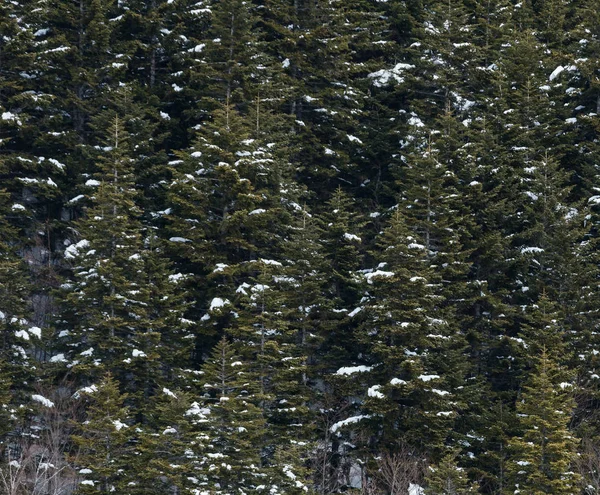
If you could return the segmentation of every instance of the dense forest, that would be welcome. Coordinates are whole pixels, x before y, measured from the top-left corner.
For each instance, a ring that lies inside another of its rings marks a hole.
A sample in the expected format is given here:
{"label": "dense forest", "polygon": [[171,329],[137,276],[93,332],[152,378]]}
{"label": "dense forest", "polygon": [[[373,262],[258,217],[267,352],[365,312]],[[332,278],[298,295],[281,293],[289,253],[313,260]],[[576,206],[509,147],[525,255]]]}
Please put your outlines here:
{"label": "dense forest", "polygon": [[600,495],[600,0],[1,0],[0,7],[0,493],[4,495],[243,495],[346,494],[377,495]]}

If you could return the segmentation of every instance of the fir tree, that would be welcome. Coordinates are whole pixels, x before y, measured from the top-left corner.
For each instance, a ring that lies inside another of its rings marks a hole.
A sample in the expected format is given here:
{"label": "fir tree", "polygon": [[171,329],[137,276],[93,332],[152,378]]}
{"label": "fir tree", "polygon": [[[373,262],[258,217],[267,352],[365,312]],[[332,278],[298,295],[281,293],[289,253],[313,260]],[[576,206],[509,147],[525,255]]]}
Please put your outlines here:
{"label": "fir tree", "polygon": [[536,355],[536,362],[517,402],[518,421],[522,432],[518,437],[513,437],[509,442],[510,459],[508,465],[508,475],[513,483],[507,485],[506,493],[512,493],[516,490],[538,494],[546,493],[571,494],[578,490],[579,475],[571,469],[576,457],[577,440],[567,428],[574,405],[570,390],[571,384],[567,382],[561,382],[561,370],[544,348],[540,355]]}
{"label": "fir tree", "polygon": [[428,495],[465,495],[478,493],[478,487],[476,483],[470,482],[464,469],[456,466],[456,453],[449,453],[443,457],[439,464],[434,466],[430,466],[425,478],[426,487],[424,492]]}
{"label": "fir tree", "polygon": [[241,489],[254,489],[264,483],[264,472],[261,467],[262,441],[265,431],[265,422],[258,404],[260,399],[258,381],[248,370],[247,364],[239,360],[231,344],[223,337],[215,347],[210,358],[203,368],[205,384],[205,396],[202,401],[207,409],[207,420],[198,424],[197,449],[198,463],[205,486],[216,493],[227,493]]}
{"label": "fir tree", "polygon": [[508,441],[509,460],[507,464],[507,476],[510,481],[506,486],[507,493],[515,489],[537,493],[572,493],[578,482],[578,475],[570,469],[576,457],[578,441],[568,427],[574,410],[575,404],[572,394],[573,383],[568,370],[561,364],[567,360],[561,328],[551,302],[545,296],[540,300],[539,307],[530,316],[531,323],[524,328],[523,339],[528,357],[533,363],[524,380],[523,387],[516,404],[518,433]]}
{"label": "fir tree", "polygon": [[119,393],[119,383],[108,373],[97,383],[78,392],[81,397],[90,403],[87,408],[85,421],[80,424],[72,439],[78,450],[78,454],[74,461],[79,468],[80,479],[76,493],[86,494],[97,493],[127,492],[127,487],[132,474],[128,472],[129,462],[126,458],[132,449],[128,444],[130,436],[130,417],[128,409],[124,406],[125,396]]}

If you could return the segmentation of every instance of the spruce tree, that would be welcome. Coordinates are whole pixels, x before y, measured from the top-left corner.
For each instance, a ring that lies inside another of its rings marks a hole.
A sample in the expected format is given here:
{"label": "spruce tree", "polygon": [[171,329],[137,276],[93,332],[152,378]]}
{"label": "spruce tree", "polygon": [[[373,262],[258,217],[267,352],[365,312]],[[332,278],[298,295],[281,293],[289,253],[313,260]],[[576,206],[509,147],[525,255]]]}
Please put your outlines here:
{"label": "spruce tree", "polygon": [[512,493],[516,490],[537,495],[545,493],[571,494],[578,490],[579,475],[571,469],[576,458],[577,440],[568,428],[574,405],[570,389],[572,385],[567,382],[561,382],[561,371],[548,351],[543,349],[540,355],[535,356],[536,362],[517,401],[517,416],[521,434],[509,441],[510,458],[507,469],[507,474],[512,483],[507,484],[506,493]]}
{"label": "spruce tree", "polygon": [[443,457],[441,461],[434,466],[430,466],[425,478],[425,483],[426,487],[424,491],[425,495],[466,495],[479,493],[477,484],[470,482],[464,468],[461,468],[456,465],[456,453],[449,453]]}
{"label": "spruce tree", "polygon": [[110,374],[106,374],[98,382],[76,393],[88,404],[86,410],[86,420],[80,423],[71,439],[79,450],[72,462],[77,466],[80,477],[76,493],[84,494],[121,492],[127,493],[129,480],[135,475],[129,471],[130,461],[127,457],[131,451],[130,440],[130,414],[124,403],[127,397],[119,393],[119,383]]}
{"label": "spruce tree", "polygon": [[[92,202],[85,217],[78,221],[77,227],[81,238],[66,250],[65,256],[73,265],[73,282],[63,286],[60,343],[68,353],[69,367],[81,382],[93,381],[104,369],[110,369],[130,392],[130,401],[134,400],[141,404],[154,394],[158,384],[178,368],[184,366],[191,353],[190,322],[184,319],[185,305],[179,283],[181,276],[172,273],[169,264],[160,252],[160,245],[154,233],[145,230],[142,223],[128,142],[130,136],[120,118],[114,115],[102,142],[106,154],[98,158],[99,172],[96,179],[90,179],[86,184],[93,192]],[[138,419],[143,419],[142,409],[137,409]]]}
{"label": "spruce tree", "polygon": [[563,333],[552,302],[544,295],[540,300],[538,309],[531,313],[529,324],[524,327],[523,340],[524,351],[532,364],[523,381],[523,387],[517,398],[516,406],[518,431],[508,442],[509,459],[507,465],[507,476],[509,480],[505,488],[507,493],[517,489],[534,493],[573,493],[580,476],[570,469],[576,458],[578,441],[569,429],[574,407],[572,374],[563,364],[567,359]]}
{"label": "spruce tree", "polygon": [[265,422],[259,406],[260,395],[259,384],[254,375],[248,372],[248,365],[239,360],[231,344],[223,337],[214,348],[210,358],[203,367],[204,397],[201,402],[207,410],[207,419],[198,425],[195,450],[203,486],[215,493],[228,493],[239,490],[255,490],[264,483],[264,472],[261,467],[262,439],[265,433]]}

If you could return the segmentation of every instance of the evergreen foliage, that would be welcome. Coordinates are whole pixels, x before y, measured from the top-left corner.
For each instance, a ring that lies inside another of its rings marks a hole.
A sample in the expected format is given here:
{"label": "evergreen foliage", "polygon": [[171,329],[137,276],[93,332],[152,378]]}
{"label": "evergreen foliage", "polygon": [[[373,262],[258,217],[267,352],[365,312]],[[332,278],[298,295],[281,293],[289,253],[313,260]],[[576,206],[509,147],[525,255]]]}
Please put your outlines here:
{"label": "evergreen foliage", "polygon": [[368,0],[11,0],[0,3],[0,489],[1,495],[94,493],[199,495],[335,493],[470,494],[595,494],[600,434],[599,204],[600,4],[597,0],[416,0],[407,2]]}

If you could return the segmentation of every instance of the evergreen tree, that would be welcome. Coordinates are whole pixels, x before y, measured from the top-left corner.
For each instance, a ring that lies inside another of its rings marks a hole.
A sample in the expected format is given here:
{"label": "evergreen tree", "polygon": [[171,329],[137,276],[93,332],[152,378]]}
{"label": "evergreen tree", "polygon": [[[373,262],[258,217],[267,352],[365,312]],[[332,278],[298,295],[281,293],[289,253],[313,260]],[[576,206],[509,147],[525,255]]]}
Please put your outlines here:
{"label": "evergreen tree", "polygon": [[78,466],[81,477],[76,492],[82,494],[122,492],[127,493],[129,481],[133,473],[129,472],[130,462],[127,458],[131,450],[129,443],[130,435],[130,417],[128,409],[124,406],[125,396],[119,393],[119,383],[108,373],[98,383],[77,392],[83,399],[89,402],[86,412],[86,419],[78,425],[78,429],[71,438],[78,449],[78,454],[73,462]]}
{"label": "evergreen tree", "polygon": [[198,425],[199,429],[196,446],[199,466],[202,471],[203,485],[215,493],[228,493],[239,490],[256,490],[258,486],[263,484],[265,473],[261,467],[262,439],[265,433],[265,423],[259,405],[260,396],[259,383],[253,375],[247,371],[248,365],[239,360],[231,344],[224,337],[216,345],[209,359],[203,367],[205,383],[205,396],[202,402],[205,406],[207,419]]}
{"label": "evergreen tree", "polygon": [[[142,404],[151,396],[162,379],[174,372],[173,367],[181,367],[190,353],[191,342],[186,328],[190,324],[183,318],[185,307],[177,282],[180,277],[171,273],[169,266],[160,253],[156,237],[151,233],[144,239],[144,230],[140,219],[141,213],[136,203],[138,197],[127,143],[129,136],[122,121],[116,115],[104,139],[105,155],[99,159],[99,180],[91,179],[87,187],[96,188],[87,216],[77,223],[81,239],[66,250],[66,257],[74,262],[74,281],[65,286],[62,326],[68,326],[63,333],[62,343],[69,351],[70,367],[84,383],[91,380],[105,369],[110,369],[131,392],[130,399]],[[143,418],[143,410],[139,409],[135,412]]]}
{"label": "evergreen tree", "polygon": [[508,466],[508,475],[512,482],[507,488],[506,493],[513,493],[516,488],[522,492],[528,491],[533,494],[552,493],[570,494],[577,490],[579,477],[571,468],[576,457],[577,440],[567,428],[574,405],[569,389],[571,385],[560,381],[560,370],[546,351],[542,350],[517,402],[518,421],[523,434],[510,440],[509,445],[511,456]]}
{"label": "evergreen tree", "polygon": [[516,404],[518,433],[509,440],[508,451],[510,456],[507,466],[507,476],[510,481],[506,486],[507,493],[517,489],[534,493],[573,493],[578,482],[578,475],[570,469],[576,457],[578,441],[568,429],[575,406],[572,391],[573,384],[569,372],[561,363],[566,360],[563,338],[556,313],[552,311],[552,303],[544,296],[540,301],[539,309],[530,315],[531,323],[524,328],[523,339],[529,359],[534,362],[527,374]]}
{"label": "evergreen tree", "polygon": [[465,495],[478,493],[478,485],[470,482],[463,468],[459,468],[456,464],[456,453],[450,453],[443,457],[439,464],[430,467],[425,478],[426,487],[425,494],[438,495]]}

